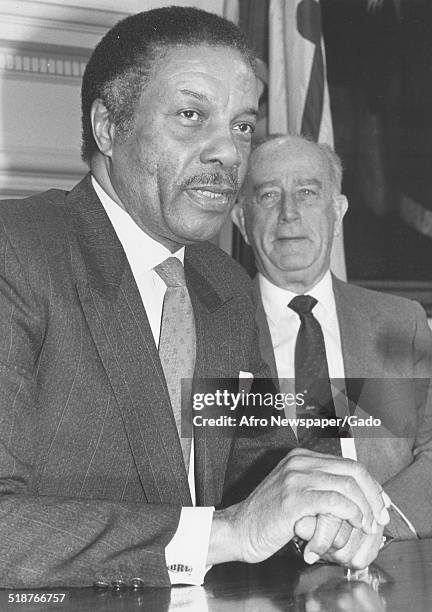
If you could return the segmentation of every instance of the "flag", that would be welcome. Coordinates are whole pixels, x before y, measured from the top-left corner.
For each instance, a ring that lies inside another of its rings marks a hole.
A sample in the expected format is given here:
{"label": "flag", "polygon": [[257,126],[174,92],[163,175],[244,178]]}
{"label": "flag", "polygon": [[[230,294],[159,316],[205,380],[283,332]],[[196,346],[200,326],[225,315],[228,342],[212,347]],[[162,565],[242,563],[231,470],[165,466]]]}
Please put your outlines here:
{"label": "flag", "polygon": [[[326,72],[325,51],[321,25],[321,9],[319,0],[270,0],[269,13],[269,116],[268,121],[269,133],[282,133],[301,134],[318,142],[326,143],[334,147],[332,122]],[[331,265],[333,272],[340,278],[346,279],[346,271],[342,234],[335,239],[333,247]]]}
{"label": "flag", "polygon": [[237,24],[239,20],[239,0],[223,0],[223,17]]}

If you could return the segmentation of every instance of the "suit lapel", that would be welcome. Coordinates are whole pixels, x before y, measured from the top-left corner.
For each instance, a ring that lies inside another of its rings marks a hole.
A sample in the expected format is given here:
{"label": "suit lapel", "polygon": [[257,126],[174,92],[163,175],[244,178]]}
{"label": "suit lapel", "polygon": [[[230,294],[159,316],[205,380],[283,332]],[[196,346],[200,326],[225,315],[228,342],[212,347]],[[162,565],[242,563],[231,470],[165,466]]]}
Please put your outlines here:
{"label": "suit lapel", "polygon": [[[345,285],[333,276],[333,287],[340,332],[347,394],[349,399],[349,412],[358,416],[359,412],[357,404],[360,398],[363,385],[363,380],[369,369],[367,358],[369,350],[368,346],[369,340],[369,321],[365,318],[364,314],[346,294]],[[363,465],[367,459],[370,448],[370,438],[354,435],[357,458]],[[356,434],[355,427],[352,433]]]}
{"label": "suit lapel", "polygon": [[256,321],[259,331],[259,340],[261,355],[264,360],[270,368],[272,378],[278,379],[278,374],[270,332],[268,325],[267,319],[262,301],[259,285],[259,279],[257,274],[254,279],[254,287],[257,305],[256,310]]}
{"label": "suit lapel", "polygon": [[[196,364],[194,377],[197,381],[204,378],[226,378],[233,368],[230,362],[230,347],[232,347],[232,339],[226,337],[227,323],[232,296],[220,289],[215,290],[216,282],[212,283],[211,269],[207,267],[204,261],[195,256],[193,247],[186,247],[185,258],[185,271],[187,284],[194,310],[197,344]],[[221,499],[227,462],[232,443],[232,432],[228,431],[220,436],[208,435],[207,428],[195,427],[194,432],[195,456],[195,482],[197,505],[215,505]]]}
{"label": "suit lapel", "polygon": [[67,201],[75,220],[75,228],[86,276],[78,284],[78,293],[88,325],[119,407],[134,460],[148,501],[152,503],[179,503],[190,506],[191,500],[181,450],[162,369],[146,314],[135,281],[123,250],[112,226],[87,177],[81,184],[70,193]]}
{"label": "suit lapel", "polygon": [[375,346],[375,331],[372,325],[370,313],[366,312],[352,300],[346,290],[344,283],[333,277],[333,285],[342,346],[345,374],[346,378],[375,378],[380,376],[380,366],[377,362],[371,347]]}
{"label": "suit lapel", "polygon": [[[362,419],[370,416],[361,407],[364,401],[368,402],[367,398],[370,393],[370,389],[367,379],[380,379],[383,374],[383,360],[378,360],[373,348],[376,344],[376,334],[378,313],[374,311],[374,317],[363,305],[359,306],[351,297],[347,288],[346,284],[333,277],[333,285],[339,322],[347,390],[350,401],[350,413]],[[379,428],[373,428],[354,428],[356,450],[358,459],[365,467],[373,467],[375,474],[378,460],[375,452],[381,450],[377,447],[386,444],[387,431],[384,426]]]}

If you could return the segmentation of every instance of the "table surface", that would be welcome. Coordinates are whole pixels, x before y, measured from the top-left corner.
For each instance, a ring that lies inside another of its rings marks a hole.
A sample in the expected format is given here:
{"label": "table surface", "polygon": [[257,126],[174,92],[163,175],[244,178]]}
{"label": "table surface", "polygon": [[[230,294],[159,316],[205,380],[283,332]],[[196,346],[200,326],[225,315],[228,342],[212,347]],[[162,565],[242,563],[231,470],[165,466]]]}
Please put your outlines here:
{"label": "table surface", "polygon": [[[302,564],[296,565],[290,560],[281,556],[257,565],[247,565],[235,563],[214,567],[207,575],[204,587],[178,587],[171,589],[147,589],[136,591],[125,589],[119,591],[88,589],[56,589],[55,593],[66,593],[62,603],[8,603],[8,595],[30,593],[26,591],[0,590],[0,612],[25,610],[31,612],[39,611],[86,612],[128,612],[139,610],[150,612],[186,611],[201,612],[278,612],[284,611],[325,612],[351,611],[432,612],[432,540],[395,542],[383,550],[367,576],[348,582],[341,567],[329,565],[317,565],[309,568]],[[43,590],[46,594],[54,590]]]}

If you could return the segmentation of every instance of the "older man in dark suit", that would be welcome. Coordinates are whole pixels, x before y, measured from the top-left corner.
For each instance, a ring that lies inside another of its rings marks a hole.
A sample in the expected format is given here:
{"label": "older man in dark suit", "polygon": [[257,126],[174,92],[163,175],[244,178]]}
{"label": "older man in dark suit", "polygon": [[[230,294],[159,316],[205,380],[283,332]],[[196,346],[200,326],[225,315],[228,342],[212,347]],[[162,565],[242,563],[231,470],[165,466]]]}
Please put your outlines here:
{"label": "older man in dark suit", "polygon": [[[246,182],[232,214],[246,241],[252,246],[258,270],[256,289],[259,302],[257,312],[262,354],[281,384],[311,390],[314,383],[309,378],[343,381],[343,386],[322,404],[322,408],[352,423],[351,431],[342,431],[333,452],[360,461],[382,485],[392,500],[391,521],[387,529],[394,538],[431,537],[432,417],[429,383],[432,370],[432,338],[423,309],[416,303],[395,296],[369,291],[340,281],[330,274],[330,255],[334,237],[339,231],[348,202],[341,192],[342,164],[328,145],[320,145],[295,136],[274,136],[255,148],[251,156]],[[329,443],[316,436],[304,439],[305,446],[320,450]],[[376,426],[367,429],[355,426],[357,419],[367,420],[368,416],[375,419]],[[301,444],[303,431],[296,431]],[[356,547],[360,537],[350,543]]]}
{"label": "older man in dark suit", "polygon": [[[181,425],[182,400],[190,400],[190,378],[238,378],[241,372],[260,377],[268,372],[259,354],[254,321],[253,291],[239,265],[206,241],[216,233],[227,216],[245,174],[257,109],[257,88],[253,57],[237,27],[216,16],[189,8],[170,7],[133,16],[116,25],[99,44],[87,66],[82,88],[83,156],[92,172],[69,193],[53,190],[26,200],[1,203],[0,217],[0,586],[18,587],[62,585],[165,586],[178,582],[202,583],[206,565],[233,560],[255,562],[270,556],[294,536],[297,521],[307,515],[313,518],[328,511],[370,534],[389,520],[379,485],[364,469],[329,459],[323,468],[312,453],[294,451],[276,466],[266,461],[267,478],[237,504],[215,511],[228,484],[241,477],[240,470],[259,469],[259,461],[269,451],[280,460],[296,441],[282,431],[264,433],[258,441],[228,435],[214,439],[203,434],[185,435]],[[372,548],[350,564],[364,566],[377,552]]]}

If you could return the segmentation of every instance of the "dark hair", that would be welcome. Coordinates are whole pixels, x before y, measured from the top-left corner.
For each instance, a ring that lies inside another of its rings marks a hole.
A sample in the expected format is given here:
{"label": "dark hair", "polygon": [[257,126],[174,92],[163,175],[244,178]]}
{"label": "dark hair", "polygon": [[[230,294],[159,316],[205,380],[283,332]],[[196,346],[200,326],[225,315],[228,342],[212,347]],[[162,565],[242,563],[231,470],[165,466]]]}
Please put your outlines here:
{"label": "dark hair", "polygon": [[130,132],[135,114],[135,108],[154,61],[162,57],[167,48],[177,45],[195,45],[228,46],[238,51],[249,65],[254,69],[255,59],[253,53],[248,46],[246,38],[234,24],[214,14],[190,7],[171,6],[144,12],[128,17],[117,24],[105,35],[96,47],[86,67],[83,78],[81,94],[82,110],[82,159],[88,162],[98,149],[93,137],[90,115],[91,106],[95,99],[100,98],[104,103],[116,127],[124,134]]}

